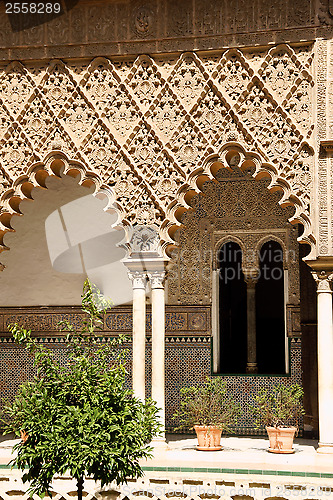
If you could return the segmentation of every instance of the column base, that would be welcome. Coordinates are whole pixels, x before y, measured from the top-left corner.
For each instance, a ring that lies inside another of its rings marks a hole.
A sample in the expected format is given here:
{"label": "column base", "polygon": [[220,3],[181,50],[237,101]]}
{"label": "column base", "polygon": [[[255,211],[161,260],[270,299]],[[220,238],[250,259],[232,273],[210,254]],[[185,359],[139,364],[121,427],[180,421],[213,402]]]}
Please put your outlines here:
{"label": "column base", "polygon": [[316,451],[320,454],[333,454],[333,443],[326,444],[322,443],[319,442],[318,445],[319,446]]}
{"label": "column base", "polygon": [[258,373],[258,370],[257,363],[247,363],[246,369],[246,373]]}

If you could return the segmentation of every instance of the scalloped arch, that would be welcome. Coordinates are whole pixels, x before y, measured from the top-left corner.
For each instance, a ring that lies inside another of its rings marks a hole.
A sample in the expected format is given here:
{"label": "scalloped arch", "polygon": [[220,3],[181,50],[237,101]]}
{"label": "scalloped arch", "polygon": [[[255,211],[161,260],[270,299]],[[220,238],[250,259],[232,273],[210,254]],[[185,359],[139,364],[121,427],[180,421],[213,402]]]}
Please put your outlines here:
{"label": "scalloped arch", "polygon": [[193,196],[201,192],[204,182],[208,180],[214,180],[219,169],[224,168],[231,169],[230,164],[230,160],[235,154],[239,155],[238,167],[243,171],[250,171],[251,175],[256,179],[269,178],[270,182],[267,188],[273,192],[278,190],[282,192],[282,196],[278,203],[282,206],[290,206],[294,207],[295,211],[293,215],[288,221],[292,224],[302,224],[304,230],[302,234],[297,240],[301,243],[305,243],[310,245],[311,251],[307,258],[308,259],[315,250],[316,241],[313,229],[313,223],[305,205],[299,195],[294,192],[287,180],[280,177],[276,168],[271,164],[265,161],[259,153],[252,151],[246,151],[242,144],[235,142],[230,142],[223,145],[217,154],[209,154],[200,165],[189,177],[187,181],[178,191],[176,203],[170,204],[166,213],[166,219],[161,228],[161,236],[163,241],[163,245],[168,255],[175,246],[174,234],[181,225],[181,217],[188,210],[192,209],[190,203]]}
{"label": "scalloped arch", "polygon": [[[167,259],[175,245],[174,235],[181,223],[181,217],[186,211],[191,209],[190,203],[193,196],[201,191],[205,181],[215,179],[217,171],[221,168],[231,169],[230,164],[231,159],[235,154],[239,155],[239,168],[244,171],[249,170],[254,178],[260,179],[267,176],[270,180],[269,191],[280,190],[283,194],[279,202],[281,206],[294,206],[295,212],[289,220],[293,224],[298,223],[302,224],[304,228],[303,234],[298,238],[299,242],[310,244],[312,250],[315,250],[315,238],[313,234],[313,224],[300,197],[292,191],[291,187],[287,181],[278,176],[278,172],[274,166],[264,161],[258,152],[248,151],[239,143],[229,142],[222,146],[218,153],[208,155],[191,174],[177,192],[174,199],[167,208],[165,218],[160,228],[161,247]],[[31,192],[34,187],[46,188],[46,179],[50,176],[60,177],[61,173],[74,177],[80,176],[79,184],[88,187],[95,185],[95,196],[102,197],[107,196],[108,204],[105,210],[115,210],[118,214],[118,220],[129,236],[130,226],[123,208],[117,204],[116,195],[110,186],[103,183],[99,175],[87,169],[84,164],[76,160],[70,160],[65,153],[59,150],[55,150],[46,155],[44,160],[32,164],[27,172],[16,180],[11,188],[4,192],[1,198],[0,233],[0,250],[8,249],[3,242],[4,234],[9,231],[13,231],[10,221],[14,215],[22,215],[19,206],[24,199],[32,199]],[[128,248],[128,237],[125,244]]]}
{"label": "scalloped arch", "polygon": [[[114,201],[115,195],[111,188],[103,183],[97,174],[90,171],[80,162],[76,160],[70,160],[64,152],[56,150],[49,153],[44,159],[31,165],[26,174],[15,180],[13,186],[2,194],[0,202],[1,209],[0,222],[0,252],[9,249],[3,242],[4,235],[8,232],[15,230],[11,227],[11,220],[13,216],[22,216],[19,206],[21,202],[26,199],[33,200],[31,193],[33,188],[47,189],[46,180],[49,177],[60,177],[64,174],[75,178],[79,176],[78,184],[87,187],[95,186],[94,196],[101,198],[107,198],[107,204],[104,211],[115,211],[118,215],[118,225],[121,220],[121,215]],[[125,220],[122,226],[127,234],[126,224],[128,225]]]}

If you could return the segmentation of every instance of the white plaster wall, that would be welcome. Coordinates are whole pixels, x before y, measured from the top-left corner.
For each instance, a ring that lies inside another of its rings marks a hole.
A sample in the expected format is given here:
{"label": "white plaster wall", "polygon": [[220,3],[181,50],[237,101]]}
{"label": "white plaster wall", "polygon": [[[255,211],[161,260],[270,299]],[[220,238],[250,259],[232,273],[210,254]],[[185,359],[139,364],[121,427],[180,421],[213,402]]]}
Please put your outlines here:
{"label": "white plaster wall", "polygon": [[78,185],[78,180],[66,176],[61,179],[55,178],[47,178],[47,189],[35,188],[32,193],[34,201],[25,200],[21,203],[20,208],[24,215],[12,218],[12,226],[16,232],[7,233],[4,240],[5,244],[10,247],[9,251],[2,252],[0,260],[7,268],[0,274],[0,306],[66,305],[78,305],[81,301],[82,286],[86,276],[85,274],[76,274],[60,273],[52,268],[48,250],[45,232],[45,220],[49,214],[64,204],[93,192],[93,188],[86,188]]}

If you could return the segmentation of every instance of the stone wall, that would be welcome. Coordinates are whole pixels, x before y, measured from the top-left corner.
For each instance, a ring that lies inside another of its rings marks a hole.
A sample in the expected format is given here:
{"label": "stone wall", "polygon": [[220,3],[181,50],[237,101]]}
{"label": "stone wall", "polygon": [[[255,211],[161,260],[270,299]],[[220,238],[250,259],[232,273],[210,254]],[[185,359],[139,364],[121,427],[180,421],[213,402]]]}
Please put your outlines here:
{"label": "stone wall", "polygon": [[114,55],[218,49],[225,46],[241,46],[304,40],[312,40],[318,37],[330,36],[330,28],[333,23],[333,10],[329,0],[282,0],[259,0],[251,2],[244,0],[235,0],[231,2],[227,0],[184,0],[180,2],[173,0],[148,0],[144,1],[112,0],[102,2],[94,0],[67,1],[61,3],[60,13],[20,15],[5,13],[5,6],[1,4],[0,27],[0,59],[37,59],[57,57],[88,57],[100,55]]}

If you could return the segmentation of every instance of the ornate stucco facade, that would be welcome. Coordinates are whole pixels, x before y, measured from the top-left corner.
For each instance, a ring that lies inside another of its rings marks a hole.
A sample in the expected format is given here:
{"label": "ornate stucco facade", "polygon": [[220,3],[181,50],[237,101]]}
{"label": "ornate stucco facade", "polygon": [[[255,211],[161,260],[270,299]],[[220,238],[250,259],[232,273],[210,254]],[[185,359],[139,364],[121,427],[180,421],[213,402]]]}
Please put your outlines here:
{"label": "ornate stucco facade", "polygon": [[[265,242],[276,241],[283,250],[285,306],[285,373],[225,375],[228,385],[246,409],[249,392],[278,381],[303,381],[306,407],[305,425],[315,432],[318,419],[317,390],[313,383],[319,369],[319,414],[322,448],[331,449],[333,438],[325,416],[333,401],[331,382],[333,374],[326,361],[333,358],[330,292],[333,264],[332,217],[333,182],[331,172],[333,165],[333,5],[330,0],[238,1],[232,2],[191,0],[112,1],[98,2],[84,0],[61,2],[61,13],[43,17],[6,14],[4,5],[0,6],[0,171],[1,186],[0,227],[3,266],[2,357],[22,358],[5,333],[9,317],[28,319],[37,335],[41,337],[41,323],[47,339],[54,338],[61,357],[61,339],[54,333],[54,317],[78,313],[75,307],[81,299],[77,290],[84,273],[71,281],[57,274],[57,286],[51,294],[45,279],[39,290],[19,295],[16,273],[21,264],[11,262],[10,253],[25,244],[10,233],[24,234],[24,223],[18,225],[16,216],[24,216],[28,201],[37,198],[37,188],[52,190],[54,177],[58,177],[59,204],[70,199],[70,185],[61,184],[63,175],[76,178],[72,198],[84,195],[79,186],[106,200],[107,209],[117,215],[117,227],[124,231],[123,245],[133,289],[134,317],[130,305],[114,309],[105,320],[105,335],[133,331],[133,357],[140,352],[139,363],[133,365],[137,394],[145,394],[145,379],[150,392],[150,353],[152,349],[152,393],[164,408],[164,342],[166,346],[166,424],[179,402],[178,393],[180,386],[198,382],[212,372],[219,373],[213,354],[219,334],[216,274],[218,270],[217,254],[226,242],[233,242],[243,250],[242,271],[248,283],[259,270],[258,254]],[[23,280],[42,272],[51,277],[51,263],[44,257],[42,268],[21,269]],[[318,368],[313,348],[316,342],[316,296],[311,271],[318,283]],[[10,395],[18,381],[11,388],[5,370],[1,370],[3,393]],[[238,432],[253,432],[252,425],[246,411]],[[40,206],[46,213],[32,232],[44,231],[43,222],[48,213],[44,196]],[[67,305],[61,299],[61,284],[73,294],[66,293]],[[151,288],[151,299],[144,299],[147,282]],[[143,271],[138,264],[143,255],[148,263]],[[148,368],[141,362],[146,349]],[[167,304],[164,336],[164,298]],[[26,242],[34,236],[25,230]],[[154,371],[163,356],[160,372]],[[307,244],[306,251],[300,250],[299,243]],[[150,341],[145,346],[145,327]],[[35,243],[41,253],[43,241]],[[42,299],[44,286],[47,299]]]}

